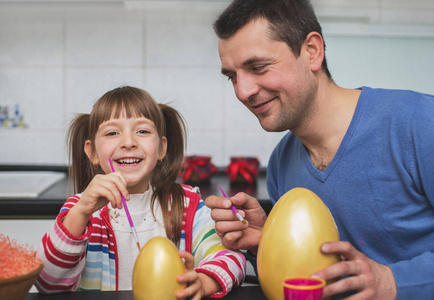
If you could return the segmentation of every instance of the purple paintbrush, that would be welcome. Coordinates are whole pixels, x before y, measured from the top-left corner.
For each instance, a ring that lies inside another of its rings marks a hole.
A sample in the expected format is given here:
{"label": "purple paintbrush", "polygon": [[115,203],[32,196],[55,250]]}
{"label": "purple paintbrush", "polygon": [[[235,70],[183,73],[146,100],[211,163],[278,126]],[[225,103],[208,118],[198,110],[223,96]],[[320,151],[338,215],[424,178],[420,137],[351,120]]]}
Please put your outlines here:
{"label": "purple paintbrush", "polygon": [[[243,224],[247,224],[247,222],[240,214],[237,210],[233,204],[231,207],[231,208],[233,212],[236,216]],[[229,198],[221,187],[219,187],[220,190],[225,198]]]}
{"label": "purple paintbrush", "polygon": [[[129,222],[130,226],[132,230],[133,235],[136,241],[139,250],[140,252],[140,245],[137,233],[134,226],[132,219],[127,206],[125,199],[121,193],[121,195],[122,203],[126,213],[127,218]],[[113,164],[111,159],[109,157],[109,162],[113,173],[114,172],[115,172]]]}

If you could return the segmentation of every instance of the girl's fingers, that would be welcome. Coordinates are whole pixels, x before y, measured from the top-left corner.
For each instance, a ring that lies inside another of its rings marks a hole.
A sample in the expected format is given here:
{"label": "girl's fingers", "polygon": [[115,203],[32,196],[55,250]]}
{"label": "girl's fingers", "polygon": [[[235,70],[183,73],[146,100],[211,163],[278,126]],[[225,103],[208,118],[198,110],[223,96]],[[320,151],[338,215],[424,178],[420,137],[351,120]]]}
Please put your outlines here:
{"label": "girl's fingers", "polygon": [[126,189],[125,185],[120,177],[116,175],[109,174],[107,175],[96,175],[88,186],[85,191],[87,196],[94,199],[95,203],[94,205],[99,207],[98,209],[102,207],[106,204],[100,203],[102,199],[103,200],[110,202],[114,208],[122,208],[122,202],[121,195],[118,189]]}
{"label": "girl's fingers", "polygon": [[84,211],[89,211],[92,213],[106,205],[108,200],[111,204],[113,208],[123,209],[122,196],[126,199],[124,200],[129,200],[129,194],[127,188],[127,181],[125,177],[119,172],[114,172],[107,174],[99,174],[94,177],[87,187],[83,193],[82,198],[83,203],[85,208]]}
{"label": "girl's fingers", "polygon": [[127,184],[128,182],[126,178],[119,172],[115,172],[114,175],[116,175],[121,179],[121,183],[118,183],[117,186],[120,193],[124,196],[125,200],[129,200],[129,194],[127,188]]}
{"label": "girl's fingers", "polygon": [[113,208],[116,208],[121,209],[122,207],[122,202],[120,194],[115,185],[110,184],[108,187],[104,187],[106,188],[106,192],[104,193],[104,197],[110,202]]}
{"label": "girl's fingers", "polygon": [[188,283],[190,284],[195,281],[198,280],[198,276],[196,272],[194,271],[189,271],[191,272],[187,272],[184,274],[180,275],[177,277],[177,281],[180,283]]}
{"label": "girl's fingers", "polygon": [[193,270],[194,266],[194,259],[193,255],[186,251],[181,251],[183,250],[179,251],[179,256],[182,258],[184,258],[184,264],[186,268],[187,272],[189,270]]}
{"label": "girl's fingers", "polygon": [[125,200],[129,200],[129,194],[127,188],[127,181],[123,175],[119,172],[115,172],[105,175],[106,176],[107,176],[109,180],[113,182],[117,190],[117,192],[124,196]]}
{"label": "girl's fingers", "polygon": [[[110,202],[114,208],[120,208],[119,206],[121,202],[121,198],[118,190],[116,185],[112,180],[112,178],[102,177],[104,178],[98,178],[94,181],[92,185],[93,186],[89,185],[89,189],[92,189],[93,191],[92,195],[98,200],[102,198],[103,198]],[[100,176],[104,176],[106,175],[102,175]]]}
{"label": "girl's fingers", "polygon": [[123,195],[126,200],[129,200],[129,196],[126,184],[126,180],[119,172],[112,173],[105,175],[101,175],[102,178],[100,178],[101,182],[99,183],[109,189],[112,194],[115,198],[110,198],[109,200],[114,208],[119,208],[119,209],[123,208],[121,195]]}
{"label": "girl's fingers", "polygon": [[193,297],[190,299],[201,299],[200,291],[201,287],[200,280],[197,272],[194,271],[194,259],[193,255],[186,251],[179,251],[180,257],[184,259],[184,264],[186,268],[186,273],[178,276],[177,280],[181,283],[187,283],[187,288],[183,290],[178,292],[177,295],[180,298]]}
{"label": "girl's fingers", "polygon": [[[178,277],[178,279],[183,278],[182,282],[187,282],[188,286],[183,290],[178,292],[177,295],[179,298],[183,298],[199,295],[199,300],[200,298],[200,293],[198,293],[201,287],[200,285],[200,281],[198,279],[197,273],[195,272],[190,272],[185,274]],[[196,276],[193,275],[195,274]],[[180,281],[182,280],[177,280]]]}

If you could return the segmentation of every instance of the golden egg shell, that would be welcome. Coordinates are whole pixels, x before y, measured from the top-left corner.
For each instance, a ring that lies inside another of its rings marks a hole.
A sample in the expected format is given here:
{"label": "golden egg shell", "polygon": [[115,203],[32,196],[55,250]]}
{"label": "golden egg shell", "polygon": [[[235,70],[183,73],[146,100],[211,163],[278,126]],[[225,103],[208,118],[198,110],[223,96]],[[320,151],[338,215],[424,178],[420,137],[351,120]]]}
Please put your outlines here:
{"label": "golden egg shell", "polygon": [[179,299],[176,295],[177,292],[186,288],[186,284],[181,284],[177,282],[177,277],[185,272],[185,267],[176,247],[169,239],[160,236],[150,239],[141,250],[135,262],[132,281],[133,293],[134,300],[158,300],[162,299],[173,300]]}
{"label": "golden egg shell", "polygon": [[263,229],[259,245],[257,259],[257,266],[259,282],[264,293],[269,300],[284,300],[283,289],[283,280],[290,277],[303,277],[310,276],[317,271],[338,262],[340,257],[336,255],[325,255],[320,252],[320,246],[326,241],[339,241],[338,229],[330,212],[320,198],[310,190],[303,188],[294,188],[282,196],[271,210]]}

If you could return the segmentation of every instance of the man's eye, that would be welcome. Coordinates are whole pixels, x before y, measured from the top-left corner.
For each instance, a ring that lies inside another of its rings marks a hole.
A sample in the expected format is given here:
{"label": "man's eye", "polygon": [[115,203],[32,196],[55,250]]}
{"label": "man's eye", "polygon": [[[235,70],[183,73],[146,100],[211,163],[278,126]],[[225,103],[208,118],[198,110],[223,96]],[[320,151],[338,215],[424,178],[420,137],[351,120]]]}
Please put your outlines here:
{"label": "man's eye", "polygon": [[236,79],[236,75],[234,74],[232,75],[226,75],[227,77],[227,81],[229,81],[234,82]]}
{"label": "man's eye", "polygon": [[267,65],[256,65],[258,66],[253,66],[252,69],[254,71],[259,71],[263,70],[266,66]]}

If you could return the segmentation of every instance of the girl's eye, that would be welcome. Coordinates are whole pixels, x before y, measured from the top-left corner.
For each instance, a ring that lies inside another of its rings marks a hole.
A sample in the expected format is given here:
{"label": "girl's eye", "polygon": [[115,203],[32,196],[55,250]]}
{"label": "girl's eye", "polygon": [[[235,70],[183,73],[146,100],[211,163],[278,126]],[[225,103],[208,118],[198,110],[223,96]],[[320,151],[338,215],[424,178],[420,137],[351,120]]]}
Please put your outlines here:
{"label": "girl's eye", "polygon": [[113,136],[117,134],[116,132],[109,132],[105,135],[108,136]]}
{"label": "girl's eye", "polygon": [[142,129],[143,130],[139,130],[138,133],[141,134],[145,134],[149,133],[149,131]]}

